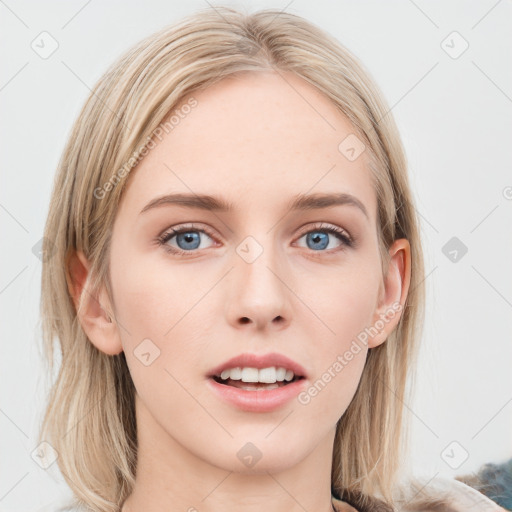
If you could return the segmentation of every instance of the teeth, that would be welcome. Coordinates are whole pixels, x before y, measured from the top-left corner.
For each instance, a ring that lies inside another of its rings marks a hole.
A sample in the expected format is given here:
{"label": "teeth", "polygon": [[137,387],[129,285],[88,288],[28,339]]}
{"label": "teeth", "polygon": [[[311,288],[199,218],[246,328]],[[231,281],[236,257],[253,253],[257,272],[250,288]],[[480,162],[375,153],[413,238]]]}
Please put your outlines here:
{"label": "teeth", "polygon": [[258,378],[259,382],[266,383],[275,383],[276,381],[276,369],[275,367],[272,367],[268,368],[260,369],[258,373]]}
{"label": "teeth", "polygon": [[294,376],[294,372],[282,367],[271,367],[260,369],[248,367],[242,368],[239,367],[235,368],[223,370],[220,376],[222,380],[226,380],[230,379],[235,380],[240,380],[243,382],[249,382],[256,383],[256,382],[273,384],[273,383],[293,380]]}
{"label": "teeth", "polygon": [[221,374],[221,379],[226,380],[230,378],[234,380],[241,380],[242,378],[242,369],[240,368],[232,368],[234,369],[230,369],[224,370]]}

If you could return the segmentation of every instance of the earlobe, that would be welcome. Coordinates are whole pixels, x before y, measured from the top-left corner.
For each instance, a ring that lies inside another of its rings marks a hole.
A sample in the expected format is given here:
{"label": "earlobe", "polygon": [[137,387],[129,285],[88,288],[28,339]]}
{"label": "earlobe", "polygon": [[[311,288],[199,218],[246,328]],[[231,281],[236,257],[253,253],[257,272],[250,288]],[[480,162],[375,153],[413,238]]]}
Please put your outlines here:
{"label": "earlobe", "polygon": [[407,239],[397,239],[392,245],[389,250],[389,265],[387,274],[383,281],[383,287],[378,306],[374,316],[374,321],[373,326],[379,332],[368,341],[368,348],[373,348],[385,342],[388,337],[397,326],[403,311],[409,288],[411,273],[411,264],[410,245]]}
{"label": "earlobe", "polygon": [[67,279],[69,291],[74,303],[78,319],[84,331],[91,342],[99,350],[111,356],[122,352],[122,345],[110,302],[104,287],[95,293],[88,289],[89,272],[91,267],[83,252],[75,251],[68,257],[68,266]]}

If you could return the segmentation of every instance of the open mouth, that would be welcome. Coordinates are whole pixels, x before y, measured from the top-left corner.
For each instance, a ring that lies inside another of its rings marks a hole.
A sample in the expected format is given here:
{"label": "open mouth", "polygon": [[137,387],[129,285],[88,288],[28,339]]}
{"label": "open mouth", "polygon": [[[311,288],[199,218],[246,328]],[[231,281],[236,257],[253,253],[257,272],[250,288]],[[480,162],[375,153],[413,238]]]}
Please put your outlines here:
{"label": "open mouth", "polygon": [[246,390],[254,391],[257,390],[269,390],[276,389],[280,387],[284,387],[295,382],[304,378],[305,377],[299,376],[294,376],[293,380],[287,381],[277,381],[274,383],[248,382],[245,382],[241,380],[234,380],[230,378],[224,379],[218,376],[210,377],[220,384]]}

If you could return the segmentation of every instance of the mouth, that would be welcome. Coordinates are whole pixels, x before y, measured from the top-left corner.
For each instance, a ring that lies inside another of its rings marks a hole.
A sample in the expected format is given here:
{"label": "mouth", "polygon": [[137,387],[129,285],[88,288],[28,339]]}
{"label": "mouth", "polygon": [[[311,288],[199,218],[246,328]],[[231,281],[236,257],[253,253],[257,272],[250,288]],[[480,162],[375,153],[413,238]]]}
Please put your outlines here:
{"label": "mouth", "polygon": [[276,353],[258,354],[246,353],[234,357],[213,369],[206,375],[211,379],[215,380],[216,383],[227,386],[250,390],[267,389],[275,389],[281,387],[285,387],[299,380],[307,378],[306,370],[303,366],[283,354]]}
{"label": "mouth", "polygon": [[304,367],[288,357],[278,353],[262,354],[245,353],[235,357],[212,369],[207,376],[209,387],[220,399],[242,411],[257,413],[271,412],[284,406],[296,397],[305,387],[307,383],[308,375]]}
{"label": "mouth", "polygon": [[304,379],[304,376],[295,376],[295,374],[291,380],[282,380],[268,383],[264,382],[247,382],[241,379],[233,379],[229,377],[223,380],[221,376],[214,375],[216,376],[209,377],[219,384],[240,389],[251,391],[266,390],[270,390],[285,387],[297,381]]}

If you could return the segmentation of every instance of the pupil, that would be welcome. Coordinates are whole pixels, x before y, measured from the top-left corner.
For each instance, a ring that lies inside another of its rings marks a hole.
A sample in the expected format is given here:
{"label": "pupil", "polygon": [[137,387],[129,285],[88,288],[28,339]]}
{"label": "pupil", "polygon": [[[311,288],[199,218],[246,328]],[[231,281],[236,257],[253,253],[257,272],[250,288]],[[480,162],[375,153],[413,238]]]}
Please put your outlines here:
{"label": "pupil", "polygon": [[[185,233],[181,233],[177,235],[177,242],[181,249],[195,249],[199,246],[200,240],[199,234],[194,232],[189,232]],[[182,244],[186,245],[183,248]]]}
{"label": "pupil", "polygon": [[316,234],[311,234],[310,232],[307,236],[307,241],[309,242],[313,241],[313,244],[317,244],[319,243],[322,245],[319,247],[309,247],[314,250],[324,249],[327,247],[328,243],[328,234],[324,233],[316,232]]}

